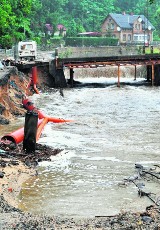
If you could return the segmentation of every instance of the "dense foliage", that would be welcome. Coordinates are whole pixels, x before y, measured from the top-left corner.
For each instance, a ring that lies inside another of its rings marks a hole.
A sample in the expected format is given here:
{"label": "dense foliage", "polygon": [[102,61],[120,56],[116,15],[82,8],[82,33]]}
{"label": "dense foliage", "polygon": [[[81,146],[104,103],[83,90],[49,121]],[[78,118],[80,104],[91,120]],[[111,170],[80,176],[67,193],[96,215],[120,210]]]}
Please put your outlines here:
{"label": "dense foliage", "polygon": [[[49,38],[54,36],[57,29],[57,24],[63,24],[67,31],[66,35],[71,37],[77,36],[78,33],[88,31],[100,31],[102,22],[109,13],[120,13],[124,11],[127,13],[142,14],[149,18],[149,19],[155,27],[154,38],[157,40],[160,36],[160,0],[89,0],[43,0],[0,0],[0,45],[3,47],[9,47],[13,44],[17,43],[17,41],[27,39],[35,39],[38,41],[43,40],[40,38],[45,36],[46,42]],[[52,32],[50,36],[47,31],[46,24],[50,24],[52,27]]]}

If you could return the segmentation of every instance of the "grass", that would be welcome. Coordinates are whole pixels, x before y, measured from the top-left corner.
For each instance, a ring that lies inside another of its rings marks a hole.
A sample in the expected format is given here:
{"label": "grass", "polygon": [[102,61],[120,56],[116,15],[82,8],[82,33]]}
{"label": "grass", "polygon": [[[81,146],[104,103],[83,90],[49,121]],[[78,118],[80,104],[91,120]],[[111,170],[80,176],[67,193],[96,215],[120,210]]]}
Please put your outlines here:
{"label": "grass", "polygon": [[[154,47],[153,48],[153,54],[160,54],[160,48]],[[152,52],[151,51],[151,47],[146,47],[145,50],[145,54],[151,54]]]}

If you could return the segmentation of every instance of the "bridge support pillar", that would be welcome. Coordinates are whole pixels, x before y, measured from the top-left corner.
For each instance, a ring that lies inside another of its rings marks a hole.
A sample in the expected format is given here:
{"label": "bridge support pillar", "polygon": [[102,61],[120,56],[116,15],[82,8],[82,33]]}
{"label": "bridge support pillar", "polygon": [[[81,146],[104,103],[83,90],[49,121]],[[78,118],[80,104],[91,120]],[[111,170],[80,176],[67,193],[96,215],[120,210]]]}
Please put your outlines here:
{"label": "bridge support pillar", "polygon": [[73,68],[70,68],[70,84],[72,88],[73,86],[73,82],[74,72]]}
{"label": "bridge support pillar", "polygon": [[63,69],[56,69],[56,60],[54,59],[55,60],[51,60],[49,64],[49,73],[53,76],[55,85],[55,87],[65,88],[67,87],[67,83],[65,77]]}
{"label": "bridge support pillar", "polygon": [[148,65],[147,68],[147,81],[151,81],[152,86],[160,86],[160,65],[158,64],[154,65],[156,64],[151,64],[153,65]]}
{"label": "bridge support pillar", "polygon": [[160,86],[160,65],[159,64],[155,64],[157,65],[154,65],[154,76],[155,74],[154,82],[156,86]]}
{"label": "bridge support pillar", "polygon": [[151,80],[152,76],[152,70],[151,65],[147,65],[147,81],[149,82]]}
{"label": "bridge support pillar", "polygon": [[137,66],[135,64],[135,71],[134,80],[136,80],[137,74]]}
{"label": "bridge support pillar", "polygon": [[118,65],[118,81],[117,86],[120,87],[120,65]]}
{"label": "bridge support pillar", "polygon": [[152,81],[152,86],[154,86],[155,74],[154,64],[152,64],[152,76],[151,83]]}

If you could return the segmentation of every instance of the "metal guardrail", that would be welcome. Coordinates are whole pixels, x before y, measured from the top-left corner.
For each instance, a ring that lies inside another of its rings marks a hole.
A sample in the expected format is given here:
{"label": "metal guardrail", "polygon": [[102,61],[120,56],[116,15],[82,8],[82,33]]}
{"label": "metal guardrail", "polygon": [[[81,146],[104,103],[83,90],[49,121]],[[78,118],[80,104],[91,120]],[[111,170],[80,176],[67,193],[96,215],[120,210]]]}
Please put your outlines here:
{"label": "metal guardrail", "polygon": [[6,50],[6,55],[12,57],[14,56],[14,49],[13,48],[11,49]]}
{"label": "metal guardrail", "polygon": [[14,47],[11,49],[0,49],[0,59],[13,58],[14,58]]}
{"label": "metal guardrail", "polygon": [[0,49],[0,54],[5,54],[6,50],[4,49]]}

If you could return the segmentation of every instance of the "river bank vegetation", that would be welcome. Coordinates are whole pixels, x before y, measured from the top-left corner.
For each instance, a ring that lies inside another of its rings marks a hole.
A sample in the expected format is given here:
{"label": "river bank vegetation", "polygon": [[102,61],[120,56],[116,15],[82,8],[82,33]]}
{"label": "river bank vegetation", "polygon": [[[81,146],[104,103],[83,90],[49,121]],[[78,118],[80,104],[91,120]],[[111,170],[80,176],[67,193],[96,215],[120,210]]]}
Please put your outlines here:
{"label": "river bank vegetation", "polygon": [[[47,43],[51,42],[51,38],[61,38],[63,34],[63,30],[66,29],[66,33],[65,36],[70,37],[77,36],[78,33],[89,31],[101,32],[101,25],[108,13],[120,13],[125,11],[126,13],[143,14],[149,19],[156,29],[154,33],[154,40],[159,40],[160,30],[159,20],[160,18],[160,0],[134,0],[130,1],[122,0],[98,0],[94,1],[90,0],[75,1],[67,0],[15,0],[0,0],[0,35],[1,33],[0,42],[1,48],[9,48],[20,40],[33,39],[40,43]],[[57,33],[57,25],[64,25]],[[49,34],[48,29],[46,25],[52,26]]]}

